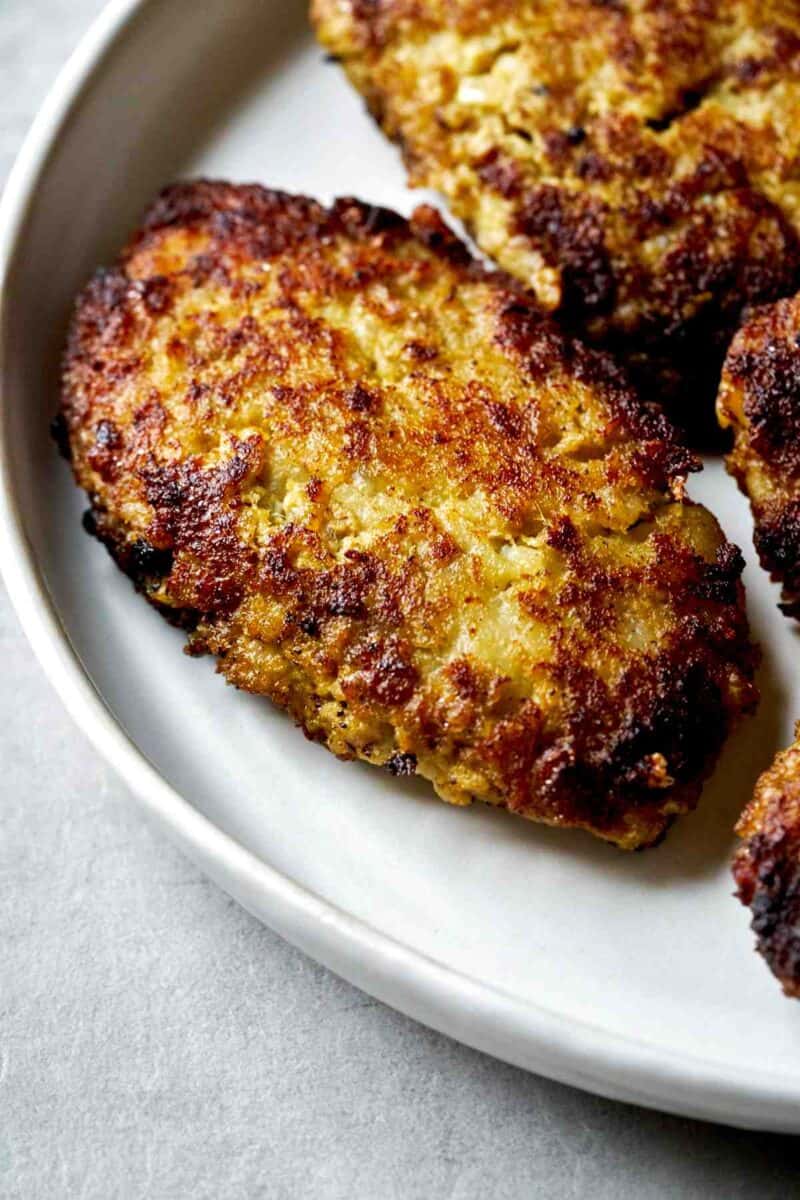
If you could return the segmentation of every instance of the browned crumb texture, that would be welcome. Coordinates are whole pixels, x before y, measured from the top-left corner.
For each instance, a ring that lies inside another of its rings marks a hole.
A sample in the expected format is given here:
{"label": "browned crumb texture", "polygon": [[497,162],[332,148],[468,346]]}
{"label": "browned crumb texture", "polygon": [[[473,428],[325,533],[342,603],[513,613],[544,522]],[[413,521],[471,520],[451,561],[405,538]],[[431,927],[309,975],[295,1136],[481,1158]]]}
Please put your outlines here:
{"label": "browned crumb texture", "polygon": [[339,59],[385,131],[402,145],[412,183],[438,188],[484,249],[506,270],[534,287],[540,300],[570,327],[624,356],[630,368],[697,437],[707,436],[713,424],[713,397],[724,352],[743,305],[769,301],[800,288],[800,5],[794,0],[341,0],[312,0],[312,16],[321,40]]}
{"label": "browned crumb texture", "polygon": [[719,421],[734,428],[734,446],[726,464],[751,502],[755,525],[755,545],[763,566],[783,585],[782,608],[789,615],[800,619],[800,296],[754,311],[735,338],[725,363],[718,400]]}
{"label": "browned crumb texture", "polygon": [[759,779],[753,799],[737,825],[737,832],[745,840],[734,860],[733,871],[742,903],[750,907],[753,915],[751,926],[757,938],[757,947],[788,996],[800,997],[800,725],[797,726],[794,746],[778,754],[773,764]]}
{"label": "browned crumb texture", "polygon": [[401,775],[419,772],[451,803],[480,798],[538,821],[585,828],[628,849],[656,841],[675,814],[692,806],[734,718],[754,703],[753,660],[742,603],[741,560],[706,510],[682,498],[682,477],[694,464],[661,416],[638,403],[608,360],[567,340],[514,284],[479,267],[431,209],[419,208],[410,221],[347,199],[327,210],[310,200],[250,187],[197,183],[172,187],[158,199],[117,267],[97,275],[78,302],[64,372],[62,428],[77,479],[91,499],[90,526],[150,601],[189,632],[189,651],[215,653],[225,678],[286,708],[308,733],[344,758],[359,757]]}

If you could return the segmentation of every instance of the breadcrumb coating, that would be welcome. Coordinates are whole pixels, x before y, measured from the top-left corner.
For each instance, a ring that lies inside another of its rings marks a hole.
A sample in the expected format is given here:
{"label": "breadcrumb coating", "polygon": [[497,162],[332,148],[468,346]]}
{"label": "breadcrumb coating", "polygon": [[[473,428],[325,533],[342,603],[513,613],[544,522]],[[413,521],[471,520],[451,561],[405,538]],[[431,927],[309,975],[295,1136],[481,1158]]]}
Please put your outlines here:
{"label": "breadcrumb coating", "polygon": [[408,220],[348,199],[327,210],[313,201],[255,187],[199,182],[169,188],[154,204],[117,266],[96,276],[77,303],[66,360],[59,438],[92,505],[86,522],[153,605],[187,631],[189,652],[215,654],[226,680],[285,707],[306,732],[343,758],[361,758],[399,775],[420,773],[452,804],[479,798],[539,822],[583,828],[626,849],[654,843],[676,814],[692,807],[730,727],[756,701],[738,555],[707,510],[683,497],[683,479],[696,464],[659,411],[638,401],[611,360],[565,337],[516,283],[478,265],[430,207]]}
{"label": "breadcrumb coating", "polygon": [[324,45],[340,62],[387,134],[401,144],[412,184],[438,189],[487,255],[535,290],[541,303],[571,329],[617,353],[650,395],[659,397],[695,440],[708,440],[713,426],[713,400],[725,351],[744,306],[771,301],[800,289],[800,10],[797,0],[332,0],[311,0],[312,20]]}

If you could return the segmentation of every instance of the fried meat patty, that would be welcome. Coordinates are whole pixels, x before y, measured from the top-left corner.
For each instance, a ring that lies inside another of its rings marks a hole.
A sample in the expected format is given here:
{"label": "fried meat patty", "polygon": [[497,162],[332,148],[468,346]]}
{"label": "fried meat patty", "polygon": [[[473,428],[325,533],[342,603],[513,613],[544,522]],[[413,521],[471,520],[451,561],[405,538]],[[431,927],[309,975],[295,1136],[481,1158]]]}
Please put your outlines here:
{"label": "fried meat patty", "polygon": [[734,445],[726,464],[751,502],[755,527],[754,541],[762,565],[783,586],[782,607],[786,614],[800,619],[800,296],[755,311],[737,334],[725,363],[718,400],[719,421],[734,428]]}
{"label": "fried meat patty", "polygon": [[338,58],[380,124],[403,148],[412,184],[437,188],[488,255],[535,290],[541,302],[571,328],[617,352],[633,372],[698,439],[709,436],[720,366],[743,305],[770,301],[800,288],[800,5],[795,0],[319,0],[312,0],[312,18],[322,43]]}
{"label": "fried meat patty", "polygon": [[387,211],[340,199],[329,211],[310,200],[254,187],[201,182],[174,186],[159,197],[114,270],[99,272],[77,303],[64,370],[61,434],[78,481],[91,498],[89,525],[151,603],[188,631],[188,651],[217,655],[221,673],[237,687],[268,696],[336,754],[427,777],[443,799],[460,805],[476,797],[548,824],[582,827],[627,849],[655,842],[675,814],[692,806],[734,718],[754,704],[753,660],[742,602],[741,559],[707,511],[682,497],[682,479],[695,464],[660,413],[638,402],[610,360],[567,339],[514,282],[479,266],[431,208],[419,208],[409,222]]}
{"label": "fried meat patty", "polygon": [[742,903],[751,908],[753,916],[751,926],[757,938],[757,947],[788,996],[800,997],[800,723],[794,732],[797,739],[791,747],[778,754],[773,764],[759,779],[753,799],[737,825],[737,833],[745,840],[734,860],[733,871]]}

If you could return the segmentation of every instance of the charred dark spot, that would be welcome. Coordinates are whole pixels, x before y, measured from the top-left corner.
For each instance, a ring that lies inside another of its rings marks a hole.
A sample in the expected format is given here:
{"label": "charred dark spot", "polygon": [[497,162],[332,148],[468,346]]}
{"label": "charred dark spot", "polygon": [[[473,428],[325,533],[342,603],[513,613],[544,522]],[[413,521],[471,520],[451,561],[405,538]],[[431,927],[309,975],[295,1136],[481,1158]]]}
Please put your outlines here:
{"label": "charred dark spot", "polygon": [[[120,537],[100,507],[84,511],[82,519],[83,528],[88,534],[103,543],[122,571],[130,578],[137,590],[147,595],[171,574],[174,563],[172,550],[155,547],[145,537],[127,541]],[[185,620],[185,613],[181,619]]]}
{"label": "charred dark spot", "polygon": [[71,328],[68,349],[68,358],[85,355],[98,364],[98,370],[105,370],[104,352],[107,346],[113,346],[118,359],[120,348],[128,343],[134,323],[130,299],[130,280],[121,268],[98,270],[85,289],[78,304],[76,319]]}
{"label": "charred dark spot", "polygon": [[568,516],[564,516],[548,529],[546,537],[548,545],[568,556],[577,554],[580,549],[580,537],[575,526]]}
{"label": "charred dark spot", "polygon": [[356,656],[357,671],[341,684],[347,698],[363,703],[374,703],[388,707],[396,707],[406,703],[413,695],[419,680],[419,673],[411,661],[409,651],[397,641],[373,642],[361,649]]}
{"label": "charred dark spot", "polygon": [[762,459],[800,476],[800,347],[791,341],[771,340],[757,352],[745,351],[731,358],[727,366],[729,375],[742,383],[744,390],[744,411],[748,422],[750,443]]}
{"label": "charred dark spot", "polygon": [[519,410],[501,402],[492,400],[488,402],[486,406],[490,422],[497,429],[509,440],[517,440],[522,436],[524,423],[522,415]]}
{"label": "charred dark spot", "polygon": [[772,27],[773,43],[776,61],[776,65],[789,65],[796,62],[800,56],[800,34],[794,29],[782,24],[777,24]]}
{"label": "charred dark spot", "polygon": [[733,71],[734,76],[741,82],[747,84],[753,83],[766,68],[767,64],[763,59],[757,59],[751,55],[734,64]]}
{"label": "charred dark spot", "polygon": [[170,308],[175,291],[174,284],[171,280],[163,276],[154,276],[145,280],[139,281],[134,285],[136,292],[141,298],[148,312],[154,315],[160,315]]}
{"label": "charred dark spot", "polygon": [[438,357],[439,352],[437,348],[417,341],[410,341],[404,347],[404,351],[412,358],[417,361],[422,362],[431,361]]}
{"label": "charred dark spot", "polygon": [[163,466],[147,467],[141,474],[148,503],[154,508],[162,537],[179,548],[206,549],[204,543],[208,522],[225,515],[218,510],[226,505],[234,506],[238,503],[240,486],[247,477],[255,474],[260,468],[263,455],[263,441],[256,434],[245,441],[235,441],[234,454],[219,467],[203,469],[195,458],[189,458]]}
{"label": "charred dark spot", "polygon": [[476,164],[478,174],[482,181],[506,199],[517,197],[522,191],[524,177],[519,164],[496,148],[492,148]]}
{"label": "charred dark spot", "polygon": [[173,564],[173,554],[171,550],[159,549],[155,547],[145,539],[136,539],[127,550],[127,572],[137,585],[141,586],[149,582],[162,580],[170,574]]}
{"label": "charred dark spot", "polygon": [[371,613],[374,617],[381,608],[380,587],[377,597],[372,593],[381,578],[378,561],[366,552],[351,550],[346,553],[346,561],[327,570],[300,568],[292,564],[292,557],[285,538],[279,533],[271,542],[262,565],[262,579],[266,589],[276,595],[294,594],[299,598],[290,619],[311,636],[316,636],[327,622],[336,618],[346,618],[353,621],[365,621]]}
{"label": "charred dark spot", "polygon": [[375,205],[365,204],[350,197],[335,201],[334,211],[347,231],[358,231],[359,234],[368,236],[385,231],[397,230],[402,227],[403,218],[391,210]]}
{"label": "charred dark spot", "polygon": [[98,524],[93,509],[86,509],[82,515],[81,522],[83,529],[89,536],[97,538],[99,535]]}
{"label": "charred dark spot", "polygon": [[611,260],[605,245],[601,205],[594,198],[569,196],[560,189],[551,185],[541,185],[526,192],[518,210],[517,229],[542,253],[549,263],[560,269],[562,278],[562,310],[570,319],[610,311],[615,302],[616,286]]}
{"label": "charred dark spot", "polygon": [[[474,261],[466,245],[459,239],[445,222],[438,210],[429,205],[421,205],[414,210],[408,224],[412,234],[433,252],[444,257],[456,266],[474,270]],[[406,224],[402,218],[396,218],[400,223],[400,231],[406,233]]]}
{"label": "charred dark spot", "polygon": [[[524,811],[529,804],[535,788],[538,797],[536,768],[543,760],[542,733],[542,717],[539,708],[531,700],[523,702],[515,713],[499,721],[481,748],[488,762],[492,763],[501,776],[508,798],[507,803],[510,811]],[[541,795],[546,809],[548,797]]]}
{"label": "charred dark spot", "polygon": [[195,287],[203,286],[213,281],[217,281],[224,285],[228,283],[228,274],[224,267],[214,255],[204,253],[193,256],[187,265],[187,271],[192,282]]}
{"label": "charred dark spot", "polygon": [[355,384],[349,391],[346,396],[346,403],[351,410],[357,412],[372,412],[376,410],[379,402],[377,396],[360,384]]}
{"label": "charred dark spot", "polygon": [[195,406],[199,404],[209,396],[211,392],[210,386],[195,379],[190,382],[186,395],[186,400],[190,405]]}
{"label": "charred dark spot", "polygon": [[205,613],[231,613],[240,604],[245,585],[252,580],[256,565],[254,551],[243,545],[238,536],[238,512],[241,500],[241,484],[258,473],[263,459],[263,443],[260,437],[252,436],[246,440],[235,442],[233,455],[218,467],[206,470],[193,458],[161,466],[151,466],[140,472],[146,498],[154,511],[150,532],[151,541],[159,547],[185,553],[176,561],[171,580],[171,590],[181,606],[195,608]]}
{"label": "charred dark spot", "polygon": [[226,331],[222,340],[221,351],[229,357],[234,356],[241,351],[252,342],[258,340],[259,336],[258,324],[253,317],[248,315],[241,320],[238,325]]}
{"label": "charred dark spot", "polygon": [[736,604],[739,599],[739,588],[741,576],[745,566],[745,562],[739,548],[727,541],[718,549],[715,563],[702,563],[700,578],[691,586],[694,593],[701,599],[722,604]]}
{"label": "charred dark spot", "polygon": [[647,119],[646,125],[655,132],[663,132],[667,130],[677,121],[700,106],[707,91],[700,89],[695,90],[689,89],[682,94],[679,106],[660,117]]}
{"label": "charred dark spot", "polygon": [[130,283],[123,271],[113,268],[100,268],[89,284],[84,295],[84,307],[90,311],[96,309],[99,315],[103,310],[109,312],[124,306],[128,298]]}
{"label": "charred dark spot", "polygon": [[291,560],[287,547],[279,543],[277,539],[268,545],[264,553],[261,565],[261,576],[262,584],[268,592],[277,595],[285,595],[292,590],[298,577],[298,573]]}
{"label": "charred dark spot", "polygon": [[412,753],[398,753],[392,755],[385,765],[385,769],[392,775],[396,777],[412,776],[416,774],[417,764],[417,757]]}
{"label": "charred dark spot", "polygon": [[498,315],[498,331],[496,337],[499,344],[512,346],[521,353],[528,353],[538,339],[542,338],[555,349],[566,345],[566,339],[556,330],[545,322],[542,312],[533,301],[521,296],[517,298],[504,298],[504,302]]}
{"label": "charred dark spot", "polygon": [[89,464],[100,476],[106,482],[114,482],[120,463],[119,453],[122,443],[121,434],[113,422],[107,419],[102,419],[95,428],[95,437],[94,444],[87,455]]}
{"label": "charred dark spot", "polygon": [[679,788],[694,785],[696,799],[699,779],[716,756],[727,733],[728,721],[720,685],[701,660],[686,662],[680,647],[673,656],[666,653],[650,663],[631,665],[614,692],[590,669],[577,663],[560,665],[554,670],[568,698],[569,721],[555,738],[537,729],[536,722],[515,717],[497,726],[492,748],[506,783],[515,799],[513,806],[522,811],[546,812],[570,823],[588,822],[593,828],[618,829],[624,815],[639,807],[651,809],[659,803],[652,786],[654,756],[662,756],[669,775]]}
{"label": "charred dark spot", "polygon": [[614,175],[614,165],[601,155],[593,151],[589,151],[578,160],[575,170],[579,177],[587,182],[606,182]]}
{"label": "charred dark spot", "polygon": [[783,503],[777,502],[758,511],[754,535],[754,542],[761,564],[773,577],[784,584],[784,609],[788,615],[800,615],[798,604],[800,597],[800,500],[796,499]]}
{"label": "charred dark spot", "polygon": [[779,829],[768,834],[757,834],[748,841],[734,862],[734,877],[737,881],[739,898],[752,909],[751,927],[757,938],[757,948],[788,995],[800,996],[800,838],[790,829]]}
{"label": "charred dark spot", "polygon": [[541,134],[544,151],[551,163],[556,169],[565,170],[571,157],[571,145],[567,133],[559,129],[544,129]]}
{"label": "charred dark spot", "polygon": [[443,531],[433,536],[430,543],[430,553],[433,560],[442,567],[451,562],[461,554],[461,548],[457,541],[447,532]]}
{"label": "charred dark spot", "polygon": [[451,662],[446,669],[446,673],[452,682],[459,696],[463,699],[471,701],[479,701],[485,694],[485,686],[475,666],[466,658],[460,658]]}
{"label": "charred dark spot", "polygon": [[636,786],[642,782],[642,765],[652,754],[661,753],[667,761],[669,772],[676,780],[684,781],[701,776],[706,763],[718,750],[726,736],[728,723],[719,683],[711,677],[704,663],[661,661],[652,669],[629,669],[620,694],[629,696],[628,715],[614,741],[603,756],[612,773]]}
{"label": "charred dark spot", "polygon": [[347,573],[343,578],[333,579],[325,599],[325,606],[328,614],[333,617],[348,617],[358,619],[364,619],[367,614],[363,596],[363,582]]}
{"label": "charred dark spot", "polygon": [[50,426],[50,435],[55,443],[60,454],[67,462],[72,462],[72,453],[67,422],[63,412],[59,412],[52,420]]}
{"label": "charred dark spot", "polygon": [[762,77],[778,72],[792,70],[793,62],[800,53],[800,39],[794,31],[784,26],[775,26],[771,29],[773,45],[772,53],[767,53],[760,58],[750,55],[737,62],[731,69],[732,76],[746,86],[753,84]]}

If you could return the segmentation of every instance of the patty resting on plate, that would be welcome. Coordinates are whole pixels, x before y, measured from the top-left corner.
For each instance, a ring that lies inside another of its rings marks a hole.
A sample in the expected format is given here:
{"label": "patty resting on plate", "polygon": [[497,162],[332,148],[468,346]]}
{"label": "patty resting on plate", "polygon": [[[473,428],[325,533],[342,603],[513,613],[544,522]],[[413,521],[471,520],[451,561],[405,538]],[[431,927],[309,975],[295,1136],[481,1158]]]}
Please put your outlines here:
{"label": "patty resting on plate", "polygon": [[322,43],[337,57],[387,134],[401,144],[412,184],[437,188],[489,257],[536,290],[540,302],[572,330],[617,352],[644,387],[698,443],[714,439],[714,397],[724,353],[744,305],[766,302],[800,289],[800,4],[795,0],[441,0],[312,0],[312,18]]}
{"label": "patty resting on plate", "polygon": [[189,652],[213,654],[230,683],[269,697],[336,754],[429,779],[441,797],[457,805],[478,798],[552,825],[581,827],[626,849],[656,842],[676,814],[691,808],[733,722],[754,704],[753,665],[740,580],[741,558],[707,510],[683,497],[683,479],[697,465],[658,410],[640,402],[611,360],[567,338],[515,282],[476,263],[432,208],[419,208],[410,220],[345,198],[328,210],[308,199],[251,187],[199,181],[171,187],[157,199],[115,267],[98,273],[77,302],[65,364],[59,436],[92,506],[86,522],[155,608],[187,631]]}

